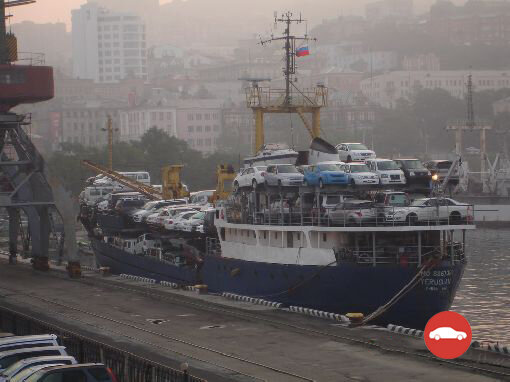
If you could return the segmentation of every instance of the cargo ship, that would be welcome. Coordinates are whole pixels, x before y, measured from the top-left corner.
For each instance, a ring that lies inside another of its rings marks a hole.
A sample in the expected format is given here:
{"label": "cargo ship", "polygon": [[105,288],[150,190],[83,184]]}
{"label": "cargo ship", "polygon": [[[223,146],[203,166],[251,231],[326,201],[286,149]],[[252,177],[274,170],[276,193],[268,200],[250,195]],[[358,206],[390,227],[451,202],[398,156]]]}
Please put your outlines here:
{"label": "cargo ship", "polygon": [[[237,175],[232,170],[224,170],[232,176],[225,178],[218,176],[217,191],[208,206],[198,206],[186,201],[188,208],[197,209],[196,216],[181,214],[196,222],[180,229],[173,223],[155,228],[139,220],[135,221],[111,204],[109,210],[100,210],[89,203],[82,203],[80,218],[87,230],[99,265],[109,267],[113,274],[127,273],[184,286],[203,284],[213,293],[229,292],[294,306],[306,307],[339,314],[359,313],[372,318],[371,323],[393,323],[421,329],[433,314],[450,309],[466,265],[466,232],[475,228],[471,208],[441,196],[422,200],[416,205],[378,205],[368,196],[381,189],[377,173],[364,175],[358,171],[370,171],[366,165],[359,164],[357,174],[351,172],[352,165],[340,162],[335,147],[320,139],[320,110],[327,105],[327,89],[322,84],[311,90],[295,90],[295,37],[290,32],[290,25],[295,21],[290,11],[274,21],[286,23],[285,36],[261,42],[286,40],[285,49],[286,65],[284,71],[286,88],[282,90],[266,89],[259,85],[259,79],[251,80],[252,86],[246,89],[247,106],[253,110],[255,122],[253,155],[244,161],[245,168]],[[264,113],[298,113],[312,138],[311,155],[302,156],[287,146],[265,144],[264,139]],[[304,182],[302,174],[314,167],[303,158],[328,160],[328,172],[333,180],[334,173],[344,172],[336,180],[347,180],[346,184],[331,184]],[[250,176],[249,182],[235,182],[234,176]],[[151,189],[143,185],[139,189],[141,194],[151,196]],[[360,185],[367,176],[375,181],[369,185]],[[237,183],[232,193],[223,191]],[[166,213],[171,215],[177,207],[172,206]],[[311,126],[305,114],[313,116]],[[260,182],[250,177],[261,176]],[[281,179],[268,179],[282,175]],[[104,170],[105,175],[115,175]]]}

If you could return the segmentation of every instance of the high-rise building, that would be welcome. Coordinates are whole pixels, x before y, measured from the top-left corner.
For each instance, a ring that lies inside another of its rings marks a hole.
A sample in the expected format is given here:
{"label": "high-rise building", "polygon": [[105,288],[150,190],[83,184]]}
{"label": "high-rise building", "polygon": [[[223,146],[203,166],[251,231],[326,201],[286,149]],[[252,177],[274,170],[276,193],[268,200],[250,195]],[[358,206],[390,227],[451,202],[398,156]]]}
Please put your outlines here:
{"label": "high-rise building", "polygon": [[140,17],[132,14],[114,12],[100,6],[96,3],[90,2],[83,5],[78,9],[72,11],[73,68],[73,74],[75,78],[86,79],[91,79],[99,83],[112,83],[128,77],[147,79],[147,56],[145,24]]}

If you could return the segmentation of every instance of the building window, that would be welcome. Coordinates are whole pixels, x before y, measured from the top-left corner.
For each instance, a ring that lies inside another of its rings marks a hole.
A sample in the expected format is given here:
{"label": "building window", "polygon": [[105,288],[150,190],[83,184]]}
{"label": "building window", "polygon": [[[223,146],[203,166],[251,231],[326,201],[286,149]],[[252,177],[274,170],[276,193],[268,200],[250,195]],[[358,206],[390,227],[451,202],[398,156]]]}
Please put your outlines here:
{"label": "building window", "polygon": [[211,130],[211,126],[205,126],[205,132],[210,132]]}
{"label": "building window", "polygon": [[219,130],[219,126],[218,125],[214,125],[213,130],[215,131],[213,132],[218,132]]}
{"label": "building window", "polygon": [[205,120],[210,120],[210,114],[208,113],[207,112],[204,116]]}
{"label": "building window", "polygon": [[197,146],[202,146],[203,142],[203,140],[201,139],[197,139]]}
{"label": "building window", "polygon": [[196,114],[196,120],[198,121],[202,120],[202,115],[200,114]]}
{"label": "building window", "polygon": [[193,133],[194,131],[194,126],[188,126],[188,131],[189,133]]}
{"label": "building window", "polygon": [[164,112],[159,112],[159,120],[162,121],[164,120]]}
{"label": "building window", "polygon": [[197,132],[202,132],[202,126],[197,126],[196,129]]}
{"label": "building window", "polygon": [[206,138],[208,139],[205,139],[205,146],[211,146],[211,142],[212,143],[210,138]]}
{"label": "building window", "polygon": [[194,119],[193,113],[192,115],[191,113],[187,115],[188,122],[189,121],[193,121]]}
{"label": "building window", "polygon": [[168,119],[166,120],[171,120],[172,118],[172,113],[171,112],[167,112],[166,118]]}
{"label": "building window", "polygon": [[194,144],[194,140],[192,139],[188,139],[187,142],[189,146],[193,146]]}

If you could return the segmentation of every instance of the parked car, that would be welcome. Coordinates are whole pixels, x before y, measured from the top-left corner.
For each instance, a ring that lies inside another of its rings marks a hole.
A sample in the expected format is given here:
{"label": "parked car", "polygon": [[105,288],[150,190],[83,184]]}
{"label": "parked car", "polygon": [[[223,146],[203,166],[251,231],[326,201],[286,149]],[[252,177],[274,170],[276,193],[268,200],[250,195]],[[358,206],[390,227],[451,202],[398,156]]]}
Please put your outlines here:
{"label": "parked car", "polygon": [[146,203],[146,199],[122,199],[118,200],[115,206],[115,210],[118,214],[127,215],[128,215],[134,211],[139,209],[141,207]]}
{"label": "parked car", "polygon": [[44,335],[16,336],[12,336],[3,338],[0,338],[0,352],[17,349],[34,347],[49,346],[59,346],[58,339],[56,335],[52,334],[46,334]]}
{"label": "parked car", "polygon": [[43,356],[39,357],[35,357],[22,359],[16,362],[4,370],[2,372],[0,376],[0,382],[12,381],[12,378],[24,370],[28,368],[43,365],[54,364],[69,365],[78,363],[74,357],[70,356]]}
{"label": "parked car", "polygon": [[376,155],[374,151],[368,149],[364,144],[360,143],[342,143],[338,145],[337,144],[336,148],[339,154],[339,160],[343,162],[362,161],[369,159],[376,158]]}
{"label": "parked car", "polygon": [[207,210],[201,211],[190,217],[190,219],[183,221],[183,225],[182,230],[186,232],[197,232],[204,233],[203,230],[203,226],[205,221],[206,215],[208,212],[215,211],[214,209],[211,209]]}
{"label": "parked car", "polygon": [[184,205],[188,202],[184,199],[174,199],[172,200],[164,200],[152,201],[147,203],[139,210],[132,215],[133,221],[137,223],[141,223],[145,222],[146,218],[150,215],[154,213],[162,207],[169,206]]}
{"label": "parked car", "polygon": [[267,168],[266,174],[264,178],[265,184],[271,186],[298,186],[302,185],[304,177],[298,170],[295,165],[287,164],[277,164],[275,165],[269,165]]}
{"label": "parked car", "polygon": [[374,207],[374,203],[372,201],[362,200],[349,200],[337,205],[329,214],[329,222],[333,225],[361,225],[375,222],[377,218],[377,213]]}
{"label": "parked car", "polygon": [[323,188],[327,185],[349,185],[349,175],[339,166],[341,165],[334,162],[323,162],[316,165],[310,166],[305,170],[303,184],[313,186],[319,186],[319,188]]}
{"label": "parked car", "polygon": [[56,363],[54,364],[46,364],[35,366],[29,367],[20,372],[14,376],[8,381],[11,382],[24,382],[32,375],[36,372],[42,369],[54,366],[59,366],[63,364]]}
{"label": "parked car", "polygon": [[[430,172],[432,176],[437,175],[437,181],[441,182],[445,179],[453,164],[453,162],[449,160],[430,160],[432,161],[425,162],[424,165]],[[455,167],[450,174],[449,183],[454,184],[458,184],[459,180],[459,174],[458,167]]]}
{"label": "parked car", "polygon": [[367,165],[363,163],[347,163],[342,165],[342,169],[349,175],[350,183],[352,186],[363,185],[375,185],[379,183],[379,179],[378,175],[370,171]]}
{"label": "parked car", "polygon": [[54,382],[59,381],[65,382],[69,381],[76,382],[117,382],[117,379],[113,372],[103,364],[93,363],[87,364],[70,365],[60,366],[55,366],[42,369],[38,371],[28,378],[25,382]]}
{"label": "parked car", "polygon": [[98,200],[106,197],[113,192],[113,188],[109,187],[86,187],[80,195],[80,202],[87,204],[89,206],[93,206]]}
{"label": "parked car", "polygon": [[165,223],[165,229],[168,230],[179,230],[179,227],[183,221],[189,219],[189,218],[197,213],[196,211],[189,211],[185,212],[180,213],[171,220]]}
{"label": "parked car", "polygon": [[451,224],[459,224],[472,219],[472,206],[461,203],[449,198],[423,198],[414,201],[409,207],[396,208],[387,212],[385,218],[388,222],[412,224],[427,222],[447,221]]}
{"label": "parked car", "polygon": [[198,191],[193,193],[190,197],[190,204],[203,205],[207,205],[210,201],[214,194],[215,190],[201,190],[203,191]]}
{"label": "parked car", "polygon": [[392,184],[401,185],[406,184],[406,179],[404,173],[396,162],[392,160],[388,159],[379,159],[369,159],[365,161],[366,164],[370,170],[375,173],[379,176],[379,183],[382,185],[388,185]]}
{"label": "parked car", "polygon": [[234,186],[234,190],[244,187],[252,187],[254,190],[259,184],[264,184],[267,166],[255,166],[253,167],[249,167],[241,170],[234,180],[233,184]]}
{"label": "parked car", "polygon": [[18,361],[22,359],[35,357],[46,356],[68,356],[64,346],[45,346],[43,347],[25,348],[12,350],[3,352],[0,352],[0,372],[2,372],[10,366]]}
{"label": "parked car", "polygon": [[404,173],[406,180],[407,185],[420,187],[426,188],[430,188],[431,178],[431,174],[429,170],[425,167],[419,159],[407,159],[402,158],[398,159],[394,159],[395,162],[400,168]]}
{"label": "parked car", "polygon": [[317,201],[317,196],[313,195],[313,201],[310,207],[311,209],[311,215],[313,222],[317,221],[319,216],[323,219],[327,220],[331,211],[338,205],[349,199],[354,199],[350,196],[336,193],[334,194],[326,194],[320,193]]}
{"label": "parked car", "polygon": [[181,213],[188,212],[196,212],[200,210],[200,206],[186,205],[188,206],[176,207],[171,207],[164,210],[164,214],[160,216],[158,225],[159,227],[167,229],[166,226],[169,226],[173,224],[173,220]]}

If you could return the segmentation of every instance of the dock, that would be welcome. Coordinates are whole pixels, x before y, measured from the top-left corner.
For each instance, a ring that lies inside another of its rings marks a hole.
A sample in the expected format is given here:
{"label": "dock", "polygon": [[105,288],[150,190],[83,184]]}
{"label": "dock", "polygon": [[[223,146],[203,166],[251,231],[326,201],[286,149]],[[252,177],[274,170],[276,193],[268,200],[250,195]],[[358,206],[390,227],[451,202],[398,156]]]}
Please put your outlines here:
{"label": "dock", "polygon": [[[0,256],[0,331],[12,330],[13,324],[30,321],[78,335],[158,364],[178,369],[187,364],[190,376],[208,381],[447,381],[493,381],[510,380],[510,356],[472,347],[461,358],[454,360],[440,360],[428,352],[422,338],[393,332],[386,328],[373,326],[350,329],[346,323],[295,313],[284,309],[228,299],[222,296],[174,289],[144,280],[133,280],[116,276],[104,276],[94,271],[84,271],[80,279],[69,279],[64,268],[53,266],[49,272],[34,271],[29,264],[21,262],[15,265],[8,265],[8,257]],[[159,381],[164,379],[145,377],[135,378],[120,374],[120,381]],[[24,324],[24,333],[28,332],[31,325]],[[127,375],[130,368],[124,367]]]}

